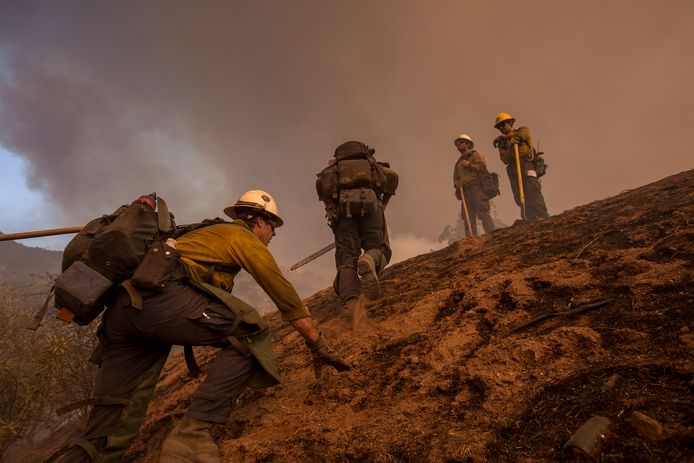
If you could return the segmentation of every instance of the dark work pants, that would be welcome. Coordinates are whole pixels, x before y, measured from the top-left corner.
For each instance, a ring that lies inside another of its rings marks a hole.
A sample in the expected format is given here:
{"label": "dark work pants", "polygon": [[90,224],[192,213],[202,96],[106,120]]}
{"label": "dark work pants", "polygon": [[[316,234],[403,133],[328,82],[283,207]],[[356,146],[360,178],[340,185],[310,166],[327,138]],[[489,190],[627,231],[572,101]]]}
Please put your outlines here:
{"label": "dark work pants", "polygon": [[[225,338],[231,335],[241,338],[251,334],[251,328],[243,323],[232,333],[232,325],[236,317],[225,305],[181,283],[169,283],[162,293],[145,298],[142,311],[131,307],[129,297],[124,293],[118,296],[117,300],[105,313],[99,335],[102,342],[101,366],[96,381],[94,397],[129,397],[143,374],[167,357],[172,345],[216,346],[221,348],[207,370],[207,377],[194,394],[190,405],[185,414],[190,417],[211,422],[224,423],[232,409],[234,401],[243,391],[253,369],[255,360],[244,355],[229,345]],[[122,405],[95,405],[89,418],[85,436],[89,436],[107,427],[118,427],[123,409]],[[75,448],[63,457],[62,462],[89,462],[89,457],[79,448]],[[93,443],[99,448],[105,446],[105,439],[94,439]]]}
{"label": "dark work pants", "polygon": [[461,203],[461,214],[465,227],[465,235],[470,237],[467,225],[467,220],[464,207],[467,206],[468,214],[470,218],[470,223],[473,236],[478,236],[477,227],[477,219],[481,220],[485,232],[489,233],[494,230],[494,224],[490,214],[490,207],[489,200],[482,189],[481,184],[476,180],[467,184],[463,185],[463,192],[465,200],[465,206]]}
{"label": "dark work pants", "polygon": [[344,302],[354,297],[358,297],[360,293],[360,283],[357,271],[357,262],[362,251],[377,250],[383,255],[380,262],[376,262],[377,267],[384,268],[391,259],[391,252],[385,232],[385,220],[382,208],[379,204],[377,210],[362,217],[354,217],[348,218],[340,216],[333,223],[333,230],[335,237],[336,248],[335,257],[337,272],[333,286],[340,299]]}
{"label": "dark work pants", "polygon": [[[520,159],[525,203],[526,217],[529,220],[535,220],[545,218],[549,216],[543,195],[541,191],[541,186],[539,180],[533,174],[536,170],[533,162],[526,159]],[[519,207],[521,206],[520,195],[518,184],[517,168],[514,159],[506,168],[515,202]]]}

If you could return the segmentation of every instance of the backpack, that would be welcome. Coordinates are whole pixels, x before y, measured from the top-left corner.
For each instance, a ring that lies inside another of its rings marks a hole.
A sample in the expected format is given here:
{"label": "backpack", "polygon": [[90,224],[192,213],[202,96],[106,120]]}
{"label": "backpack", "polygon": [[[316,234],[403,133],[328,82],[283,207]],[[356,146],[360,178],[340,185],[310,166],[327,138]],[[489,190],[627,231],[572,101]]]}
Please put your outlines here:
{"label": "backpack", "polygon": [[538,179],[546,174],[548,169],[548,166],[544,159],[544,152],[540,151],[540,145],[538,140],[538,145],[537,150],[533,149],[534,157],[533,161],[534,163],[537,176]]}
{"label": "backpack", "polygon": [[491,172],[493,173],[484,173],[479,175],[479,179],[481,187],[488,200],[500,195],[499,180],[499,174]]}
{"label": "backpack", "polygon": [[161,290],[171,276],[178,260],[179,253],[165,242],[167,238],[173,236],[175,224],[164,200],[155,193],[139,198],[129,205],[123,205],[111,214],[102,216],[91,221],[68,243],[63,254],[62,273],[54,280],[55,306],[59,309],[58,318],[86,326],[101,313],[111,297],[117,293],[119,287],[125,288],[131,296],[133,306],[141,305],[141,296],[137,289],[153,292]]}
{"label": "backpack", "polygon": [[386,167],[381,163],[377,162],[373,156],[374,150],[359,142],[349,142],[339,146],[335,153],[335,159],[330,161],[329,166],[317,175],[316,188],[319,199],[326,204],[326,208],[338,209],[334,212],[346,217],[362,216],[372,212],[377,208],[378,196],[390,191],[390,178],[386,173]]}

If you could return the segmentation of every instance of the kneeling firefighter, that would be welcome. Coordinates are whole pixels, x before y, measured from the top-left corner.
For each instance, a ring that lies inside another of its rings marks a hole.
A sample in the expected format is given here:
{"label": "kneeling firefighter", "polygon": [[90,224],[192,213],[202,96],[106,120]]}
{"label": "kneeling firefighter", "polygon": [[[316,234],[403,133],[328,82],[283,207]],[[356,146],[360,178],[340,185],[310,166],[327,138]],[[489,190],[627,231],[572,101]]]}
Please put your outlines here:
{"label": "kneeling firefighter", "polygon": [[336,248],[335,256],[337,271],[333,286],[349,312],[356,303],[363,287],[366,296],[373,299],[381,297],[379,275],[390,261],[391,253],[386,228],[384,212],[397,187],[398,176],[387,163],[378,162],[374,157],[375,150],[358,141],[348,141],[338,146],[328,166],[317,174],[316,187],[319,199],[325,204],[326,216],[333,231]]}
{"label": "kneeling firefighter", "polygon": [[247,386],[266,387],[279,383],[280,378],[272,350],[269,327],[255,309],[231,294],[235,276],[242,269],[248,272],[276,304],[281,314],[303,337],[312,354],[315,373],[318,377],[323,366],[328,365],[342,372],[352,367],[327,346],[296,290],[283,276],[267,246],[282,223],[275,200],[263,190],[247,191],[234,205],[223,211],[235,221],[218,223],[193,230],[177,238],[175,246],[180,255],[179,263],[172,277],[161,291],[152,294],[144,293],[140,304],[134,304],[129,293],[123,290],[107,308],[99,332],[102,350],[100,367],[92,401],[94,405],[83,438],[75,440],[62,456],[61,462],[119,462],[138,432],[162,368],[173,345],[220,347],[219,351],[207,370],[207,376],[195,392],[183,418],[176,424],[164,442],[160,461],[165,463],[184,462],[213,463],[221,461],[219,451],[208,431],[213,423],[225,423],[236,399]]}

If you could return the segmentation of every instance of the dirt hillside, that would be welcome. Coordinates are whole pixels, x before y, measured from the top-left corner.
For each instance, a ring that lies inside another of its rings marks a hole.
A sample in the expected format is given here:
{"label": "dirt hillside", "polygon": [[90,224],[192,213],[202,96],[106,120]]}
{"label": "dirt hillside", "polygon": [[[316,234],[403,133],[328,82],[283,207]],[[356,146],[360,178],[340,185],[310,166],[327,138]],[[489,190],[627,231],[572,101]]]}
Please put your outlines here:
{"label": "dirt hillside", "polygon": [[[369,305],[370,323],[366,330],[353,336],[331,289],[321,291],[306,300],[328,341],[354,364],[354,371],[342,374],[327,371],[319,382],[313,379],[309,354],[297,334],[275,314],[270,316],[278,362],[284,378],[283,385],[244,394],[226,426],[216,426],[214,434],[228,462],[376,462],[589,461],[580,453],[562,450],[562,446],[593,414],[608,418],[611,423],[596,446],[593,461],[694,461],[694,170],[572,210],[538,223],[516,225],[479,238],[462,240],[442,250],[413,258],[388,268],[383,276],[384,299]],[[173,355],[164,373],[140,436],[126,458],[128,462],[157,462],[162,440],[187,405],[199,380],[188,379],[181,355]],[[581,308],[577,313],[548,317],[512,331],[520,325],[542,315]],[[198,349],[199,360],[204,365],[215,351]]]}

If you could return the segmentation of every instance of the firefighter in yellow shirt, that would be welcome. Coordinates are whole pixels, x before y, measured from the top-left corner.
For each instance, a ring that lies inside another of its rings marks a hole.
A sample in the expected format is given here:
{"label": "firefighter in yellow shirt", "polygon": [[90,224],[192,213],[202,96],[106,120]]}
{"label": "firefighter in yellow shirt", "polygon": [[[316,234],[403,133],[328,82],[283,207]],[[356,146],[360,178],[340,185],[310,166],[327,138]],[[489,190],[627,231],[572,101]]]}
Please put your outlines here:
{"label": "firefighter in yellow shirt", "polygon": [[75,440],[60,462],[118,462],[131,444],[141,425],[162,368],[173,345],[218,347],[219,351],[207,370],[207,376],[194,393],[184,416],[173,429],[163,444],[160,463],[221,463],[220,452],[208,432],[213,423],[225,423],[236,399],[247,386],[264,387],[277,384],[280,380],[272,349],[268,324],[253,308],[231,294],[235,275],[242,269],[250,273],[278,307],[283,319],[291,324],[302,336],[313,357],[314,372],[319,378],[322,367],[330,366],[342,372],[352,367],[326,344],[297,292],[282,274],[267,247],[277,228],[283,224],[274,199],[265,191],[253,190],[246,193],[232,206],[226,208],[225,213],[235,220],[231,223],[218,223],[196,229],[179,237],[175,243],[175,250],[181,254],[178,275],[168,282],[160,293],[143,294],[142,309],[135,309],[128,293],[123,291],[106,311],[99,332],[102,345],[101,366],[96,382],[93,401],[94,406],[83,438]]}

